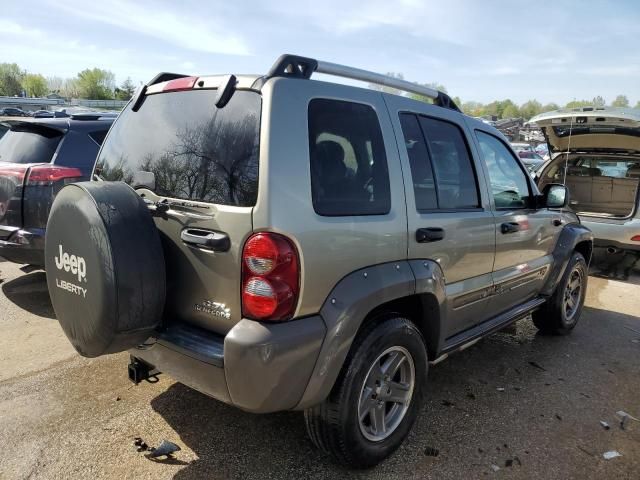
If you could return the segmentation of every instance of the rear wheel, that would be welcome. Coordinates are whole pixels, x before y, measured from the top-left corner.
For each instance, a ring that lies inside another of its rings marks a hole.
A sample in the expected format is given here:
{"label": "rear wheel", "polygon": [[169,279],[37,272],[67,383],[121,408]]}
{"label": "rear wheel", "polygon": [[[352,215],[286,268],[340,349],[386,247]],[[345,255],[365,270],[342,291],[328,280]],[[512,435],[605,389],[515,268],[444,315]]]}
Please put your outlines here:
{"label": "rear wheel", "polygon": [[424,395],[427,371],[427,354],[422,336],[414,324],[405,318],[393,317],[366,327],[356,338],[330,396],[322,403],[305,411],[305,419],[308,433],[314,443],[339,462],[354,467],[365,468],[377,464],[398,448],[410,430],[420,409]]}
{"label": "rear wheel", "polygon": [[587,265],[583,256],[575,251],[568,264],[565,272],[554,293],[544,306],[532,314],[534,324],[542,333],[561,335],[568,335],[576,325],[581,314],[586,294],[588,275]]}

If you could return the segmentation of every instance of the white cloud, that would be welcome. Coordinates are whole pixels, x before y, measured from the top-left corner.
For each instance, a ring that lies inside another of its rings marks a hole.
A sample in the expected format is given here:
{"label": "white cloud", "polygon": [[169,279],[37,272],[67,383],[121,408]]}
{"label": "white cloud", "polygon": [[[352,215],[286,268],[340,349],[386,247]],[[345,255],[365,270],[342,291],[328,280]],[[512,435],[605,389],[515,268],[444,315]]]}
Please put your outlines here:
{"label": "white cloud", "polygon": [[63,2],[49,1],[50,8],[60,10],[82,19],[108,24],[115,27],[151,37],[185,49],[203,52],[236,55],[249,55],[249,50],[247,44],[240,36],[222,27],[215,17],[208,22],[204,22],[201,17],[188,15],[182,10],[171,10],[163,7],[158,3],[129,2],[125,0],[112,0],[108,2],[77,0],[67,0]]}

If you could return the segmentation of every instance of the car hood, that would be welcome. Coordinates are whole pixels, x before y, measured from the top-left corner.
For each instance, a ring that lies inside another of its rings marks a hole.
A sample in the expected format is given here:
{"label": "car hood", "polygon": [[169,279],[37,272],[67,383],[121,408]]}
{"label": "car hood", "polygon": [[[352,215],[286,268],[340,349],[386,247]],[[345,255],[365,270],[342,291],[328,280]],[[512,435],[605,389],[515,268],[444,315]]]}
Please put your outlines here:
{"label": "car hood", "polygon": [[551,153],[564,152],[575,152],[640,153],[640,109],[582,107],[577,109],[565,109],[544,113],[533,117],[530,122],[540,127],[547,141]]}

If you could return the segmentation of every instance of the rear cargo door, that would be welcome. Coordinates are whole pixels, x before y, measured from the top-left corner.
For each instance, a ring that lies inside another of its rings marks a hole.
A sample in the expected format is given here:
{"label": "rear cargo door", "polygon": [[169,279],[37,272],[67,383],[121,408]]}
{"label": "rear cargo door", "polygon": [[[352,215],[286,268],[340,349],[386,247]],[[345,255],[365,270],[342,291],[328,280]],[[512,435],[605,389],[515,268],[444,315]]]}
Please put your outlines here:
{"label": "rear cargo door", "polygon": [[256,201],[258,184],[259,133],[261,106],[260,94],[249,91],[236,91],[224,108],[215,107],[217,90],[162,91],[158,93],[147,95],[139,109],[134,112],[130,106],[122,113],[110,131],[100,152],[94,173],[103,180],[128,182],[147,201],[161,235],[167,267],[167,301],[165,311],[165,322],[182,321],[222,334],[228,332],[241,318],[240,285],[242,247],[252,231],[252,211]]}
{"label": "rear cargo door", "polygon": [[26,122],[12,122],[4,135],[0,139],[0,240],[8,238],[16,228],[22,228],[23,224],[22,199],[25,180],[29,171],[34,164],[50,163],[64,134],[64,131]]}

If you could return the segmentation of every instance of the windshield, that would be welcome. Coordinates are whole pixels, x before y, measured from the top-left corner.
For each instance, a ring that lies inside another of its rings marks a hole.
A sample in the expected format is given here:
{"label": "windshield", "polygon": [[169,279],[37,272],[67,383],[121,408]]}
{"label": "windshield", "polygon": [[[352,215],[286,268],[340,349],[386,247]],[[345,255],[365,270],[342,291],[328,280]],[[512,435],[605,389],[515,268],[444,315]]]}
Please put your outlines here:
{"label": "windshield", "polygon": [[261,98],[257,93],[237,90],[224,108],[215,108],[216,90],[191,90],[151,95],[145,98],[138,112],[132,112],[129,106],[118,119],[109,133],[99,155],[95,171],[103,180],[132,182],[137,172],[152,172],[155,178],[155,193],[162,196],[237,206],[254,206],[257,198],[259,141]]}
{"label": "windshield", "polygon": [[33,124],[31,125],[14,125],[2,136],[0,128],[0,162],[16,163],[20,164],[37,163],[50,163],[63,134],[62,132]]}

